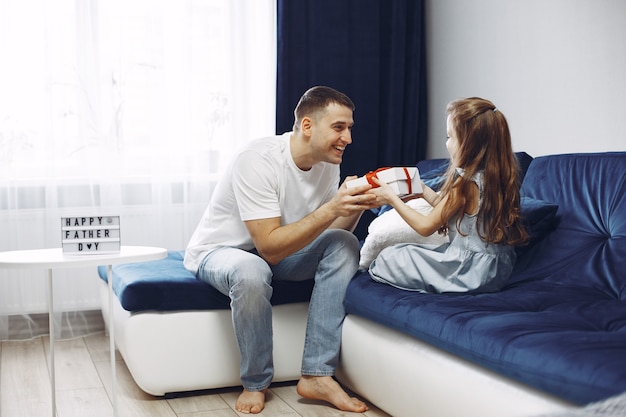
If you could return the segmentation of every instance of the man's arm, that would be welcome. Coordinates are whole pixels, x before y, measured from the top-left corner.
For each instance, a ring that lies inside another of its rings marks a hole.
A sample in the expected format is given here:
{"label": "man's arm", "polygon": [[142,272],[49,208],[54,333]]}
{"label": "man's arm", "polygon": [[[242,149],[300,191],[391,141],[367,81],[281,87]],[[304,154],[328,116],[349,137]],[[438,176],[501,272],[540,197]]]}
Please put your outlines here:
{"label": "man's arm", "polygon": [[[335,219],[328,228],[335,228],[347,230],[351,232],[355,229],[363,213],[363,210],[360,211],[350,216],[342,217]],[[371,206],[367,208],[374,208],[379,206],[375,206]]]}
{"label": "man's arm", "polygon": [[280,217],[245,221],[245,223],[258,252],[269,264],[276,264],[286,257],[298,251],[310,243],[325,230],[330,227],[340,227],[349,230],[355,226],[363,211],[376,207],[375,196],[363,193],[372,187],[368,185],[349,189],[343,184],[333,198],[308,215],[298,221],[288,225],[281,226]]}

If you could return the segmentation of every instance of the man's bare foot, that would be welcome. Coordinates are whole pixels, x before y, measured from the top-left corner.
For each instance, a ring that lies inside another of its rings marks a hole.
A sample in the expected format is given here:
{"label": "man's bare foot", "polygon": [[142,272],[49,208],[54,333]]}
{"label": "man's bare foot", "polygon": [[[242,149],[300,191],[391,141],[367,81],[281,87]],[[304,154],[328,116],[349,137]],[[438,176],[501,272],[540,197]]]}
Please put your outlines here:
{"label": "man's bare foot", "polygon": [[258,391],[249,391],[244,389],[238,398],[235,407],[236,411],[247,414],[257,414],[261,412],[264,408],[265,402],[265,396],[266,390]]}
{"label": "man's bare foot", "polygon": [[297,385],[297,391],[300,396],[309,399],[326,401],[332,404],[339,409],[343,411],[358,412],[364,412],[369,409],[365,403],[354,397],[350,397],[332,377],[328,376],[309,376],[303,375],[300,379]]}

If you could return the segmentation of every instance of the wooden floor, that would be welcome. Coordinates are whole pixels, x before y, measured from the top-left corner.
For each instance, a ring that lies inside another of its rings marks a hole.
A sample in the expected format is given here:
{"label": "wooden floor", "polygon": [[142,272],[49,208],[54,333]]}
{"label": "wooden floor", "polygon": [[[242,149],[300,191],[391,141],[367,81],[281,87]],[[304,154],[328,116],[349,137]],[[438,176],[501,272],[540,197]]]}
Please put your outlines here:
{"label": "wooden floor", "polygon": [[[109,358],[109,341],[103,331],[89,336],[55,342],[56,385],[58,417],[113,417],[113,410],[110,399],[111,369]],[[24,341],[5,341],[0,344],[0,417],[39,417],[52,415],[48,364],[49,340],[46,336]],[[134,382],[119,354],[116,361],[118,416],[123,417],[231,417],[245,415],[234,411],[234,404],[241,388],[213,390],[156,397],[144,393]],[[370,411],[362,414],[342,412],[323,403],[305,400],[297,395],[294,383],[272,384],[267,396],[266,409],[258,416],[277,417],[326,417],[347,416],[390,417],[370,404]]]}

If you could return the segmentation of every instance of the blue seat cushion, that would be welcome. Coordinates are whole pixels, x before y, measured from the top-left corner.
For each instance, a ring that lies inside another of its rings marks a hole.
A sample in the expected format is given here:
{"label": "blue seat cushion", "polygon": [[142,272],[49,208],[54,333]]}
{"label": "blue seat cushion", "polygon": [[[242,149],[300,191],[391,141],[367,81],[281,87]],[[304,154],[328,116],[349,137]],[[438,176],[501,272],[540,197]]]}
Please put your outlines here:
{"label": "blue seat cushion", "polygon": [[485,294],[421,294],[398,289],[372,281],[366,271],[353,278],[348,288],[345,303],[347,313],[359,315],[414,336],[452,353],[522,382],[579,404],[602,400],[626,391],[626,249],[626,152],[554,155],[532,159],[520,190],[530,208],[526,220],[546,222],[547,229],[533,230],[540,239],[520,253],[513,272],[501,292]]}
{"label": "blue seat cushion", "polygon": [[424,294],[400,290],[371,280],[368,272],[361,272],[349,285],[345,303],[347,313],[358,315],[408,334],[461,357],[519,381],[579,404],[600,400],[626,391],[626,304],[584,286],[564,286],[544,281],[526,282],[508,286],[499,292],[473,295],[461,294]]}
{"label": "blue seat cushion", "polygon": [[[151,310],[157,311],[200,310],[229,309],[229,298],[218,291],[208,284],[197,279],[194,274],[185,269],[183,265],[184,251],[169,251],[167,258],[154,261],[116,265],[112,266],[113,290],[125,310],[132,312]],[[313,285],[313,279],[303,281],[277,281],[272,284],[274,291],[271,301],[273,305],[309,301]],[[98,272],[101,279],[107,282],[107,266],[99,266]]]}

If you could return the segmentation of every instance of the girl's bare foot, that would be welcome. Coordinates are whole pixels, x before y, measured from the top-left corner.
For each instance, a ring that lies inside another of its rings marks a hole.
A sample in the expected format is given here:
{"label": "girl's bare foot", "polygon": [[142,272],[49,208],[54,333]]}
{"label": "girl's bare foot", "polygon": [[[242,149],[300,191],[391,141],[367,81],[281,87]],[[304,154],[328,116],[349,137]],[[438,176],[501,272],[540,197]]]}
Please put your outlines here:
{"label": "girl's bare foot", "polygon": [[244,389],[238,398],[235,407],[236,411],[247,414],[257,414],[261,412],[264,408],[265,400],[265,396],[266,390],[258,391],[249,391]]}
{"label": "girl's bare foot", "polygon": [[365,403],[354,397],[350,397],[332,377],[328,376],[309,376],[303,375],[300,379],[297,385],[297,390],[298,394],[307,399],[320,400],[326,401],[332,404],[339,409],[343,411],[358,412],[364,412],[369,409]]}

